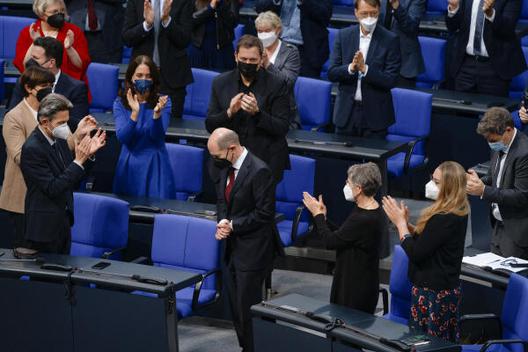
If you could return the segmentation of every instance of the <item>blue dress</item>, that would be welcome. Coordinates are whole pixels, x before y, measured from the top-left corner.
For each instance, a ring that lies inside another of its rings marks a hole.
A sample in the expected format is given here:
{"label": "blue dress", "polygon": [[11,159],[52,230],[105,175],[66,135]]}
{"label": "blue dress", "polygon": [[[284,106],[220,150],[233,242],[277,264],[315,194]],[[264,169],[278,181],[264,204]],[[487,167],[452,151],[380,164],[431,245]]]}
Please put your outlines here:
{"label": "blue dress", "polygon": [[113,189],[115,193],[137,196],[144,196],[162,198],[175,198],[176,193],[173,174],[165,144],[165,133],[169,124],[171,108],[170,99],[163,110],[159,119],[153,120],[153,110],[149,108],[146,103],[141,103],[136,123],[130,119],[131,111],[126,109],[118,96],[114,104],[113,110],[116,126],[116,135],[122,146],[120,155],[115,172]]}

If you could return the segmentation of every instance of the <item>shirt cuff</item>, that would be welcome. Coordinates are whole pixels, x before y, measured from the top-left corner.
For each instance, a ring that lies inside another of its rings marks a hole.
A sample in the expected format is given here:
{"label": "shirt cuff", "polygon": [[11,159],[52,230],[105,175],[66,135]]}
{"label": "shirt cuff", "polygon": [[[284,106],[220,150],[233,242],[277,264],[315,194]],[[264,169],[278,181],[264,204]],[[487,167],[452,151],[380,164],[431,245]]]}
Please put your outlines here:
{"label": "shirt cuff", "polygon": [[73,163],[77,164],[82,170],[84,170],[84,166],[78,162],[74,160]]}
{"label": "shirt cuff", "polygon": [[449,6],[448,9],[448,17],[452,17],[456,15],[458,13],[460,6],[459,4],[459,7],[455,10],[453,11],[449,10]]}
{"label": "shirt cuff", "polygon": [[406,234],[402,236],[401,242],[403,242],[407,239],[412,237],[412,235],[410,234]]}
{"label": "shirt cuff", "polygon": [[365,65],[365,71],[364,73],[360,72],[358,72],[358,74],[360,78],[360,79],[366,76],[368,72],[368,65]]}
{"label": "shirt cuff", "polygon": [[493,22],[494,22],[495,17],[496,13],[494,8],[492,11],[492,15],[491,16],[487,16],[485,13],[485,17],[488,21]]}
{"label": "shirt cuff", "polygon": [[481,201],[482,200],[485,193],[485,190],[487,186],[484,186],[484,188],[482,194],[480,196]]}
{"label": "shirt cuff", "polygon": [[349,64],[347,69],[349,74],[352,75],[355,73],[352,69],[352,64]]}
{"label": "shirt cuff", "polygon": [[153,26],[152,26],[149,28],[146,21],[143,21],[143,28],[145,32],[150,32],[148,31],[152,30]]}
{"label": "shirt cuff", "polygon": [[166,21],[162,21],[162,26],[165,28],[167,28],[169,25],[171,21],[171,18],[170,15]]}

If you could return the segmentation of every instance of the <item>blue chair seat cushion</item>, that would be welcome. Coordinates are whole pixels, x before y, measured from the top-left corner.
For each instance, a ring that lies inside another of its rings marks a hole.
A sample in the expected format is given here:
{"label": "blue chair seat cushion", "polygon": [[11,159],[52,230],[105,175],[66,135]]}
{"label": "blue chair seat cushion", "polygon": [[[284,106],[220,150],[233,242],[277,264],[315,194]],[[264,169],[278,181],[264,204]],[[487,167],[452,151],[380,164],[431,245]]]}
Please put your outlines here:
{"label": "blue chair seat cushion", "polygon": [[[293,220],[283,220],[277,224],[277,226],[283,246],[286,247],[290,246],[293,244],[291,240],[291,233],[293,224]],[[297,238],[301,237],[308,232],[309,224],[308,222],[304,222],[300,221],[298,227]]]}
{"label": "blue chair seat cushion", "polygon": [[393,313],[389,313],[385,315],[384,314],[383,318],[400,324],[407,325],[408,325],[408,319],[403,318],[392,314]]}
{"label": "blue chair seat cushion", "polygon": [[[394,177],[398,177],[403,175],[403,166],[405,158],[405,153],[399,153],[387,159],[387,166],[389,174]],[[424,155],[412,154],[410,160],[409,164],[410,170],[423,164],[425,157]]]}

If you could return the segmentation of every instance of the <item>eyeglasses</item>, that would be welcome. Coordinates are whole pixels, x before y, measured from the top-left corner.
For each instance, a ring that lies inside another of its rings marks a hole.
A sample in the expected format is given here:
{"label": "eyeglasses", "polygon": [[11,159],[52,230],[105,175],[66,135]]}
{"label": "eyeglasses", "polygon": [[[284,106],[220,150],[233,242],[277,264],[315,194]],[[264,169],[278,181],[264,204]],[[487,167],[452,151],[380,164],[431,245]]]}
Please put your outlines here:
{"label": "eyeglasses", "polygon": [[380,16],[379,15],[379,11],[361,11],[363,12],[358,12],[357,14],[359,18],[376,17]]}

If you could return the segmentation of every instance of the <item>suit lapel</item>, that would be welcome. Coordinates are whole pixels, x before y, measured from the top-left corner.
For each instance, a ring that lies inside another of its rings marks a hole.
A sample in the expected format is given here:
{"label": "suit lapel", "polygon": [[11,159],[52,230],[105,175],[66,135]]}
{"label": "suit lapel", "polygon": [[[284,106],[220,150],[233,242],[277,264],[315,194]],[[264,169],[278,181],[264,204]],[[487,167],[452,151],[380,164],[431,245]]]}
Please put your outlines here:
{"label": "suit lapel", "polygon": [[231,208],[233,198],[236,193],[241,187],[245,180],[247,175],[248,175],[249,169],[251,163],[251,159],[249,153],[248,153],[242,165],[239,170],[233,187],[230,194],[230,200],[229,205]]}
{"label": "suit lapel", "polygon": [[285,63],[287,56],[288,55],[284,55],[284,53],[287,49],[286,45],[288,45],[284,42],[281,42],[281,45],[279,49],[279,52],[276,58],[274,66],[279,69],[282,69]]}
{"label": "suit lapel", "polygon": [[502,170],[501,183],[497,185],[500,189],[504,183],[506,177],[508,173],[511,168],[512,160],[515,159],[515,155],[517,150],[519,135],[520,131],[517,131],[517,133],[511,145],[505,160],[504,165]]}
{"label": "suit lapel", "polygon": [[64,74],[61,70],[61,72],[58,79],[56,84],[53,89],[53,92],[56,93],[62,94],[63,93],[60,93],[64,91],[64,87],[65,81]]}
{"label": "suit lapel", "polygon": [[372,58],[375,57],[374,54],[376,52],[378,43],[379,41],[379,33],[378,24],[372,34],[372,35],[368,51],[367,52],[367,56],[365,62],[366,64],[370,64]]}
{"label": "suit lapel", "polygon": [[[359,30],[360,25],[359,24],[355,26],[354,25],[352,32],[352,38],[348,38],[351,42],[350,51],[352,51],[347,54],[350,54],[346,57],[349,64],[352,60],[355,54],[359,49],[359,34],[360,28]],[[344,47],[348,47],[349,46],[343,45]],[[342,63],[346,63],[345,61]]]}
{"label": "suit lapel", "polygon": [[[52,161],[55,165],[55,170],[59,170],[60,173],[63,169],[64,171],[65,166],[61,160],[59,160],[59,158],[55,151],[38,126],[36,128],[36,133],[39,140],[43,147],[46,151],[47,158]],[[52,165],[49,166],[52,167]]]}

